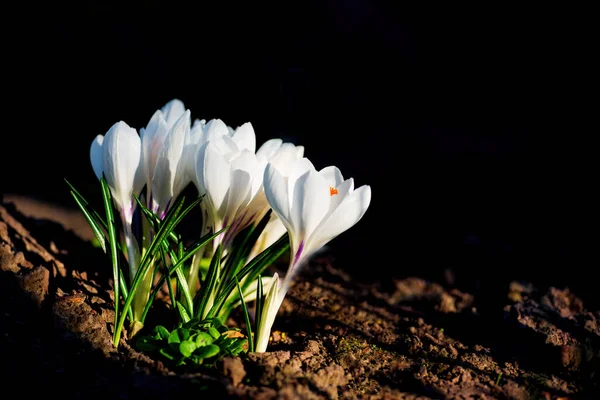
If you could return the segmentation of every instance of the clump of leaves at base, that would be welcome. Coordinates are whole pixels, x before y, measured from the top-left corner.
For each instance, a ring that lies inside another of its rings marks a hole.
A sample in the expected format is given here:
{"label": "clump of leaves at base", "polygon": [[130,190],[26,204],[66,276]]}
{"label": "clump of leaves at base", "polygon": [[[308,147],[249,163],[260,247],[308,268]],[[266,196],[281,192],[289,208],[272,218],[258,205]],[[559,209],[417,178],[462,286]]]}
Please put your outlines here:
{"label": "clump of leaves at base", "polygon": [[166,364],[171,364],[177,367],[202,365],[210,367],[223,358],[229,356],[236,356],[247,349],[247,338],[236,328],[229,328],[222,324],[218,318],[213,318],[200,321],[194,319],[179,325],[170,332],[163,326],[156,326],[150,334],[138,337],[136,344],[137,349],[155,355],[164,360]]}

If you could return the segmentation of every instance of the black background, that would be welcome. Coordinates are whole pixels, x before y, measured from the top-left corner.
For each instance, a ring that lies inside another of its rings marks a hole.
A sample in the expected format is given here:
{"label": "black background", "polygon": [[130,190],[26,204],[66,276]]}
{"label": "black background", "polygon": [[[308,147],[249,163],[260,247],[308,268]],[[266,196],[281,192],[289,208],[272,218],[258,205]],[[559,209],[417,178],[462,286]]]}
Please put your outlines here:
{"label": "black background", "polygon": [[8,103],[2,145],[0,191],[7,193],[23,193],[73,206],[63,179],[67,178],[85,194],[97,194],[98,187],[89,162],[89,144],[119,119],[138,129],[146,125],[152,113],[174,97],[182,100],[195,118],[220,118],[233,127],[251,121],[259,143],[276,136],[306,146],[306,154],[318,169],[334,163],[358,185],[372,185],[373,201],[363,220],[330,243],[339,264],[364,280],[418,274],[438,278],[450,267],[468,285],[481,286],[481,277],[537,280],[586,287],[597,264],[594,216],[588,191],[599,182],[590,171],[595,150],[580,139],[581,132],[592,136],[594,129],[581,124],[586,108],[575,104],[590,93],[586,74],[593,49],[584,45],[590,27],[583,19],[586,13],[544,8],[412,8],[396,2],[336,1],[282,2],[272,5],[152,1],[126,3],[91,1],[34,5],[21,16],[5,14],[10,27],[5,42],[4,98]]}

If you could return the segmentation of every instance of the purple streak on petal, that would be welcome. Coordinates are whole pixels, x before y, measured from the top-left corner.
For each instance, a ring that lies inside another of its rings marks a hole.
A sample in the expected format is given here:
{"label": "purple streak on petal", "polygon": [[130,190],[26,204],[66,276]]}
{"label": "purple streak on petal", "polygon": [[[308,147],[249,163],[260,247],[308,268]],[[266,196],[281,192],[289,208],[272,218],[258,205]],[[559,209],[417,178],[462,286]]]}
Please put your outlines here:
{"label": "purple streak on petal", "polygon": [[298,250],[295,256],[293,265],[296,266],[303,252],[304,246],[304,241],[301,241],[299,245]]}

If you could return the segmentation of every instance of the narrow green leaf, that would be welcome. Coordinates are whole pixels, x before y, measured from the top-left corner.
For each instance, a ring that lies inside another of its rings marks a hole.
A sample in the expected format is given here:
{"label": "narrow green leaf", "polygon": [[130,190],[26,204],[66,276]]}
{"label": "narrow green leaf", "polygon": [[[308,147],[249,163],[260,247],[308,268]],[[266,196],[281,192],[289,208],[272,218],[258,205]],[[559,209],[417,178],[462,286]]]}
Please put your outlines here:
{"label": "narrow green leaf", "polygon": [[180,316],[181,319],[184,323],[190,321],[191,318],[190,317],[187,311],[181,302],[177,302],[177,306]]}
{"label": "narrow green leaf", "polygon": [[[251,282],[284,253],[289,250],[290,245],[288,236],[286,233],[285,235],[254,258],[237,273],[236,276],[241,281],[247,274],[248,276],[247,281]],[[214,317],[219,314],[227,299],[235,288],[235,281],[230,281],[220,293],[206,317]]]}
{"label": "narrow green leaf", "polygon": [[260,325],[262,316],[262,312],[264,303],[264,290],[262,281],[262,277],[263,276],[259,275],[257,281],[257,291],[255,305],[256,310],[255,311],[255,326],[257,330]]}
{"label": "narrow green leaf", "polygon": [[247,257],[261,232],[263,231],[267,224],[273,209],[270,209],[256,226],[250,226],[238,234],[237,243],[234,244],[236,250],[232,257],[229,258],[225,264],[220,290],[225,283],[229,282],[246,261]]}
{"label": "narrow green leaf", "polygon": [[107,224],[100,215],[89,203],[66,178],[65,181],[70,188],[70,190],[86,208],[91,214],[98,223],[107,231]]}
{"label": "narrow green leaf", "polygon": [[[162,242],[184,217],[185,212],[181,212],[185,198],[182,196],[180,200],[170,209],[161,226],[146,252],[142,257],[138,270],[132,282],[129,295],[125,301],[125,308],[131,306],[135,293],[147,271],[151,262],[155,257],[156,251],[159,249]],[[125,317],[122,314],[115,329],[115,337],[113,341],[114,346],[117,348]],[[197,205],[201,199],[198,199],[191,204]],[[188,206],[187,211],[192,210]]]}
{"label": "narrow green leaf", "polygon": [[[115,327],[118,327],[119,315],[119,309],[120,297],[119,288],[120,284],[119,267],[119,263],[117,249],[117,240],[114,217],[113,211],[112,200],[109,187],[103,176],[100,180],[102,190],[103,202],[105,210],[110,250],[113,268],[114,290]],[[115,342],[115,346],[118,344],[120,333],[115,329],[113,340]],[[122,313],[123,320],[126,314],[126,312]],[[128,306],[127,304],[124,309],[127,310]]]}
{"label": "narrow green leaf", "polygon": [[103,232],[100,227],[98,223],[91,214],[78,196],[72,191],[69,191],[82,212],[85,218],[93,232],[96,238],[98,243],[106,254],[107,251],[106,246],[106,240]]}
{"label": "narrow green leaf", "polygon": [[252,335],[252,331],[249,313],[245,302],[243,296],[243,294],[240,287],[239,282],[234,276],[237,287],[239,295],[241,300],[242,308],[246,324],[247,335],[248,341],[249,352],[254,352],[254,345]]}
{"label": "narrow green leaf", "polygon": [[[149,309],[160,289],[166,280],[190,258],[191,258],[196,251],[210,242],[225,229],[223,229],[214,234],[208,234],[203,237],[191,246],[189,250],[179,259],[175,265],[171,266],[167,274],[163,274],[163,275],[151,293],[148,301],[143,312],[143,317],[148,313]],[[173,294],[171,293],[172,298],[173,300]]]}
{"label": "narrow green leaf", "polygon": [[208,329],[208,331],[209,335],[213,337],[215,339],[219,339],[217,338],[221,337],[221,333],[214,327],[210,326]]}
{"label": "narrow green leaf", "polygon": [[175,360],[175,357],[169,349],[165,348],[161,348],[158,352],[166,358],[172,361]]}
{"label": "narrow green leaf", "polygon": [[200,289],[196,295],[196,300],[200,301],[196,311],[196,316],[200,318],[204,317],[204,311],[208,303],[209,298],[213,295],[218,278],[221,260],[222,246],[219,244],[213,256],[206,279],[204,280]]}

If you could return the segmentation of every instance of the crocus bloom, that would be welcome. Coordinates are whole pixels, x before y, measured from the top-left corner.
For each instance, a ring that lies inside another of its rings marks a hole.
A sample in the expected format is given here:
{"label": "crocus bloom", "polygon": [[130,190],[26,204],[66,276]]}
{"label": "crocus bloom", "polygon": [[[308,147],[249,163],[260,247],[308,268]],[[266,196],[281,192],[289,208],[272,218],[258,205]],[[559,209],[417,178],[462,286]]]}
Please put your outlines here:
{"label": "crocus bloom", "polygon": [[140,163],[141,149],[140,139],[135,129],[128,126],[125,122],[121,121],[113,125],[104,136],[99,134],[93,141],[90,150],[90,156],[92,167],[99,180],[103,175],[109,187],[115,204],[120,212],[130,221],[133,214],[133,193],[138,194],[142,187],[143,182],[138,171]]}
{"label": "crocus bloom", "polygon": [[[272,162],[266,167],[264,177],[264,190],[269,203],[287,230],[290,238],[291,255],[289,268],[278,291],[276,302],[270,309],[264,321],[269,330],[294,276],[300,267],[312,255],[330,241],[357,223],[367,210],[371,199],[371,188],[367,184],[354,190],[354,182],[352,178],[344,180],[340,170],[333,166],[317,171],[307,158],[301,158],[280,171]],[[262,347],[257,351],[265,351]]]}
{"label": "crocus bloom", "polygon": [[208,219],[212,224],[215,232],[229,225],[227,233],[220,236],[216,243],[220,243],[225,238],[232,239],[235,234],[250,224],[255,216],[256,210],[249,207],[253,200],[262,188],[262,175],[264,170],[253,151],[245,149],[241,150],[233,139],[225,135],[217,139],[209,141],[199,149],[196,159],[196,167],[198,187],[201,194],[206,194],[206,198],[200,205],[205,208]]}
{"label": "crocus bloom", "polygon": [[187,183],[182,177],[180,172],[185,138],[189,136],[190,126],[190,110],[185,110],[182,102],[176,99],[165,105],[162,109],[155,112],[145,129],[140,129],[142,148],[142,162],[146,183],[146,195],[149,208],[160,215],[165,213],[173,198],[179,195]]}
{"label": "crocus bloom", "polygon": [[140,172],[141,142],[136,130],[128,126],[125,122],[121,121],[113,125],[108,131],[105,136],[99,135],[93,141],[90,150],[90,157],[93,170],[99,179],[104,176],[111,191],[113,201],[120,214],[123,223],[124,233],[128,254],[128,258],[132,279],[135,274],[139,257],[139,249],[131,228],[134,206],[133,194],[139,194],[143,186],[143,178]]}

